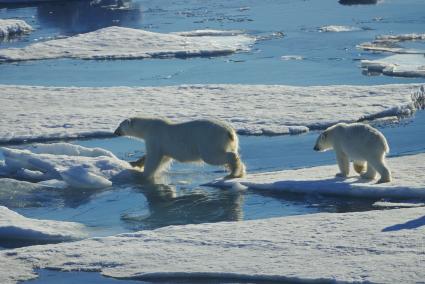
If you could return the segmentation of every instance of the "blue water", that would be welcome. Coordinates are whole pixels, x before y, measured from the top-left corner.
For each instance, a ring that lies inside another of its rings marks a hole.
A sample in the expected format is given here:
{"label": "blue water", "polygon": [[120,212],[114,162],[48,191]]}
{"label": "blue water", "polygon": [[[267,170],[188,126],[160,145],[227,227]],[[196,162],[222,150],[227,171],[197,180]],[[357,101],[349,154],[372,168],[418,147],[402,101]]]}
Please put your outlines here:
{"label": "blue water", "polygon": [[[424,82],[424,79],[394,78],[383,76],[364,76],[359,66],[359,60],[384,56],[355,49],[357,44],[373,40],[376,35],[386,34],[422,32],[425,25],[423,0],[401,0],[383,1],[376,5],[358,5],[350,6],[340,5],[336,0],[240,1],[163,1],[128,1],[130,8],[112,10],[101,5],[90,5],[88,1],[74,1],[39,4],[33,7],[9,6],[0,10],[0,18],[18,17],[26,20],[38,30],[20,40],[0,44],[0,48],[25,46],[31,43],[53,37],[92,31],[99,28],[114,25],[144,29],[156,32],[167,32],[209,28],[216,29],[241,29],[254,36],[269,36],[269,40],[262,40],[255,44],[250,52],[221,57],[209,58],[136,60],[90,61],[67,59],[0,64],[0,84],[15,84],[69,86],[145,86],[196,83],[288,84],[295,85],[360,84],[364,85],[394,83]],[[331,33],[317,32],[322,25],[347,25],[365,29],[353,32]],[[283,55],[301,55],[306,60],[280,60]],[[284,32],[284,38],[270,36],[277,32]]]}
{"label": "blue water", "polygon": [[[264,38],[255,44],[250,52],[210,58],[131,60],[107,60],[99,61],[63,59],[0,64],[0,84],[15,84],[57,86],[154,86],[199,83],[284,84],[302,86],[340,84],[369,85],[395,83],[425,82],[423,78],[401,78],[382,76],[368,76],[362,73],[359,60],[381,58],[389,54],[365,52],[357,49],[356,45],[373,39],[379,34],[423,33],[425,25],[425,3],[421,0],[385,0],[376,5],[342,5],[336,0],[250,0],[246,1],[156,0],[124,0],[125,9],[113,9],[107,6],[118,1],[106,0],[100,4],[89,1],[63,1],[30,5],[0,5],[0,18],[21,18],[37,28],[33,33],[7,42],[0,42],[0,48],[24,47],[32,43],[60,36],[69,36],[113,25],[145,29],[156,32],[167,32],[200,29],[241,29],[251,35]],[[163,184],[151,185],[133,182],[116,184],[111,188],[96,191],[52,190],[33,192],[0,191],[0,203],[28,217],[81,222],[89,227],[90,236],[101,236],[178,224],[244,220],[322,212],[341,212],[371,210],[374,200],[259,192],[252,190],[240,191],[211,188],[201,185],[226,174],[218,167],[181,164],[175,163],[167,174]],[[258,137],[240,137],[242,156],[250,172],[274,171],[335,163],[333,152],[317,153],[311,150],[318,134],[314,132],[296,136]],[[388,139],[391,149],[390,157],[425,152],[425,114],[423,110],[414,117],[399,124],[379,127]],[[132,160],[144,154],[144,146],[142,142],[123,138],[73,141],[81,146],[107,148],[123,159]],[[68,273],[41,270],[39,279],[27,283],[114,283],[118,281],[90,273]],[[319,32],[318,28],[324,25],[344,25],[362,28],[354,32],[328,33]],[[424,42],[405,42],[404,46],[412,48],[424,48]],[[281,60],[286,55],[302,56],[303,60]]]}

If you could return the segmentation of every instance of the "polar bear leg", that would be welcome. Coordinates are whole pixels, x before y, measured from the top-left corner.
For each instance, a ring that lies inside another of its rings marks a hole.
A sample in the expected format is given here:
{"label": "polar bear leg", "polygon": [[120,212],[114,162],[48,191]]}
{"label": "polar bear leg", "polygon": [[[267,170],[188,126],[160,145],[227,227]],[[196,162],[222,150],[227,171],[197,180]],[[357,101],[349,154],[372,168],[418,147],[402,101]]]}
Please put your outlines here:
{"label": "polar bear leg", "polygon": [[336,174],[337,177],[347,177],[349,174],[349,162],[348,158],[346,154],[342,152],[336,152],[336,156],[338,165],[340,170],[340,173]]}
{"label": "polar bear leg", "polygon": [[147,154],[149,155],[146,155],[145,163],[143,175],[147,178],[149,179],[154,177],[156,173],[164,167],[164,165],[171,161],[171,159],[167,157],[165,157],[161,155],[153,155]]}
{"label": "polar bear leg", "polygon": [[361,174],[361,177],[364,179],[372,180],[375,179],[376,175],[376,171],[373,165],[369,162],[367,164],[367,171],[365,173]]}
{"label": "polar bear leg", "polygon": [[146,159],[146,155],[143,156],[139,159],[138,160],[129,162],[132,167],[138,167],[142,169],[144,167]]}
{"label": "polar bear leg", "polygon": [[367,165],[365,161],[354,160],[356,161],[353,161],[353,166],[355,171],[359,174],[360,174],[366,170],[366,167]]}
{"label": "polar bear leg", "polygon": [[391,173],[389,169],[385,163],[384,158],[385,157],[381,157],[380,159],[375,161],[371,161],[370,163],[380,175],[381,177],[378,181],[377,183],[383,183],[390,182],[392,178],[391,177]]}
{"label": "polar bear leg", "polygon": [[245,166],[242,162],[238,154],[233,152],[227,152],[226,155],[226,163],[228,166],[231,172],[226,178],[239,178],[244,176],[246,171]]}

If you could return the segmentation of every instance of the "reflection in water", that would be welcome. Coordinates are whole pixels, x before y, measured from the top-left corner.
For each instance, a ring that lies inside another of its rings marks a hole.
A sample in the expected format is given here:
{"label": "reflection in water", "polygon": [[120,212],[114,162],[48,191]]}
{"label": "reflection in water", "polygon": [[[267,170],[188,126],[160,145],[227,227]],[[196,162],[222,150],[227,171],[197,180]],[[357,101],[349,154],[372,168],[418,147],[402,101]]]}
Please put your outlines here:
{"label": "reflection in water", "polygon": [[94,0],[90,1],[64,1],[44,3],[37,6],[37,16],[41,25],[56,28],[69,35],[80,33],[88,32],[102,28],[112,26],[138,27],[142,18],[141,8],[139,3],[133,3],[132,0]]}
{"label": "reflection in water", "polygon": [[122,214],[121,220],[127,224],[129,230],[152,229],[169,225],[196,224],[201,223],[225,221],[238,221],[243,219],[242,205],[243,203],[243,195],[239,192],[223,190],[210,191],[202,188],[186,190],[180,189],[177,194],[175,187],[167,185],[151,185],[138,186],[137,191],[144,194],[147,200],[148,213],[140,213]]}

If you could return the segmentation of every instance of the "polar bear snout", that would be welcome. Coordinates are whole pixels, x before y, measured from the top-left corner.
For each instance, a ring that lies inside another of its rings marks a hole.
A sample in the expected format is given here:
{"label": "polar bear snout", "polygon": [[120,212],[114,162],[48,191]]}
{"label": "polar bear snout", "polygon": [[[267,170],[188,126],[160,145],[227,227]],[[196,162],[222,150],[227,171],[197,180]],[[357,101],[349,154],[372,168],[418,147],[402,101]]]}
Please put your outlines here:
{"label": "polar bear snout", "polygon": [[320,151],[320,149],[317,144],[316,144],[313,149],[315,151]]}

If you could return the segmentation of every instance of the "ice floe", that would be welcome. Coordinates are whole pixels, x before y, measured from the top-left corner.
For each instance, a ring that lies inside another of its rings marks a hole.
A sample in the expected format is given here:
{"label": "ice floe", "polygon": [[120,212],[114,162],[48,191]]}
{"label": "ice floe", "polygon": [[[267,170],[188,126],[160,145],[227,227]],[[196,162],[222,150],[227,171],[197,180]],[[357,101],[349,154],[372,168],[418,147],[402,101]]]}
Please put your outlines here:
{"label": "ice floe", "polygon": [[244,32],[240,30],[218,30],[207,29],[203,30],[198,30],[179,32],[174,32],[170,34],[173,34],[188,37],[194,37],[213,36],[232,36],[244,34]]}
{"label": "ice floe", "polygon": [[365,69],[369,73],[380,73],[387,76],[408,77],[425,77],[425,49],[418,49],[406,48],[400,45],[399,42],[410,41],[425,40],[425,34],[402,34],[398,35],[385,35],[377,36],[375,41],[363,43],[357,46],[364,50],[376,52],[385,52],[396,53],[393,55],[379,59],[373,60],[361,60],[361,67]]}
{"label": "ice floe", "polygon": [[13,48],[0,50],[0,60],[7,61],[35,60],[61,58],[94,59],[135,59],[176,57],[183,58],[197,56],[215,56],[228,54],[240,51],[247,51],[255,41],[256,38],[241,34],[231,35],[224,31],[215,31],[211,30],[190,32],[178,34],[155,33],[143,30],[120,27],[113,26],[87,33],[61,39],[50,40],[33,44],[23,48]]}
{"label": "ice floe", "polygon": [[319,31],[322,32],[344,32],[357,31],[361,30],[361,29],[357,27],[338,25],[326,25],[328,26],[323,26],[319,28]]}
{"label": "ice floe", "polygon": [[371,42],[366,42],[358,45],[357,47],[361,49],[369,51],[382,52],[387,52],[403,54],[425,54],[425,49],[416,49],[406,48],[398,44],[401,42],[408,41],[412,41],[425,40],[425,34],[400,34],[398,35],[383,35],[377,36],[375,40]]}
{"label": "ice floe", "polygon": [[30,244],[33,243],[54,243],[81,239],[87,236],[84,225],[78,223],[58,221],[31,219],[23,216],[3,206],[0,206],[0,246],[4,246],[4,243],[15,242]]}
{"label": "ice floe", "polygon": [[63,184],[68,187],[79,188],[86,188],[95,189],[108,187],[112,185],[111,179],[125,170],[130,168],[128,163],[117,158],[110,152],[106,150],[98,148],[91,149],[80,146],[67,143],[56,143],[54,144],[37,144],[27,149],[20,149],[2,148],[5,159],[1,171],[9,177],[37,182],[42,186],[59,187]]}
{"label": "ice floe", "polygon": [[95,88],[16,86],[0,85],[0,111],[3,115],[0,127],[0,142],[44,141],[50,139],[110,136],[121,120],[131,116],[162,116],[178,122],[202,118],[214,118],[226,121],[238,130],[238,134],[257,135],[296,134],[313,129],[322,129],[337,122],[344,121],[348,122],[386,117],[411,115],[415,110],[414,102],[410,96],[421,86],[417,84],[402,84],[400,85],[354,86],[346,85],[301,87],[278,85],[188,85],[161,87],[142,87],[138,88],[126,87]]}
{"label": "ice floe", "polygon": [[7,38],[27,33],[31,32],[34,29],[28,24],[23,20],[9,19],[0,19],[0,40],[4,38]]}
{"label": "ice floe", "polygon": [[281,56],[281,60],[287,61],[292,60],[304,60],[304,57],[297,55],[283,55],[285,56]]}
{"label": "ice floe", "polygon": [[423,245],[425,229],[425,213],[423,208],[383,210],[352,213],[325,213],[275,218],[251,221],[177,226],[172,226],[150,231],[143,231],[102,238],[95,238],[69,243],[28,247],[4,251],[0,251],[0,256],[4,263],[14,265],[13,272],[1,271],[0,277],[1,283],[13,283],[34,278],[31,268],[46,268],[70,271],[96,271],[110,277],[141,280],[164,279],[175,280],[179,278],[203,277],[217,280],[228,279],[251,281],[268,280],[291,282],[295,281],[351,283],[413,283],[422,281],[425,277],[423,266]]}
{"label": "ice floe", "polygon": [[378,202],[374,202],[373,205],[374,207],[383,208],[404,208],[421,207],[425,207],[425,203],[411,202],[398,202],[380,201],[376,201]]}
{"label": "ice floe", "polygon": [[389,76],[406,77],[425,77],[425,54],[395,54],[381,59],[371,60],[361,60],[361,67],[366,70],[369,74],[378,73]]}
{"label": "ice floe", "polygon": [[217,180],[208,184],[209,186],[224,187],[243,187],[255,190],[309,194],[316,194],[346,196],[351,197],[374,198],[415,199],[425,199],[425,162],[424,164],[425,154],[416,154],[418,155],[405,156],[386,159],[393,174],[393,181],[389,183],[376,184],[376,180],[372,181],[363,180],[351,170],[352,175],[345,179],[334,176],[339,172],[337,165],[322,166],[292,170],[254,174],[250,175],[243,179],[227,180]]}

